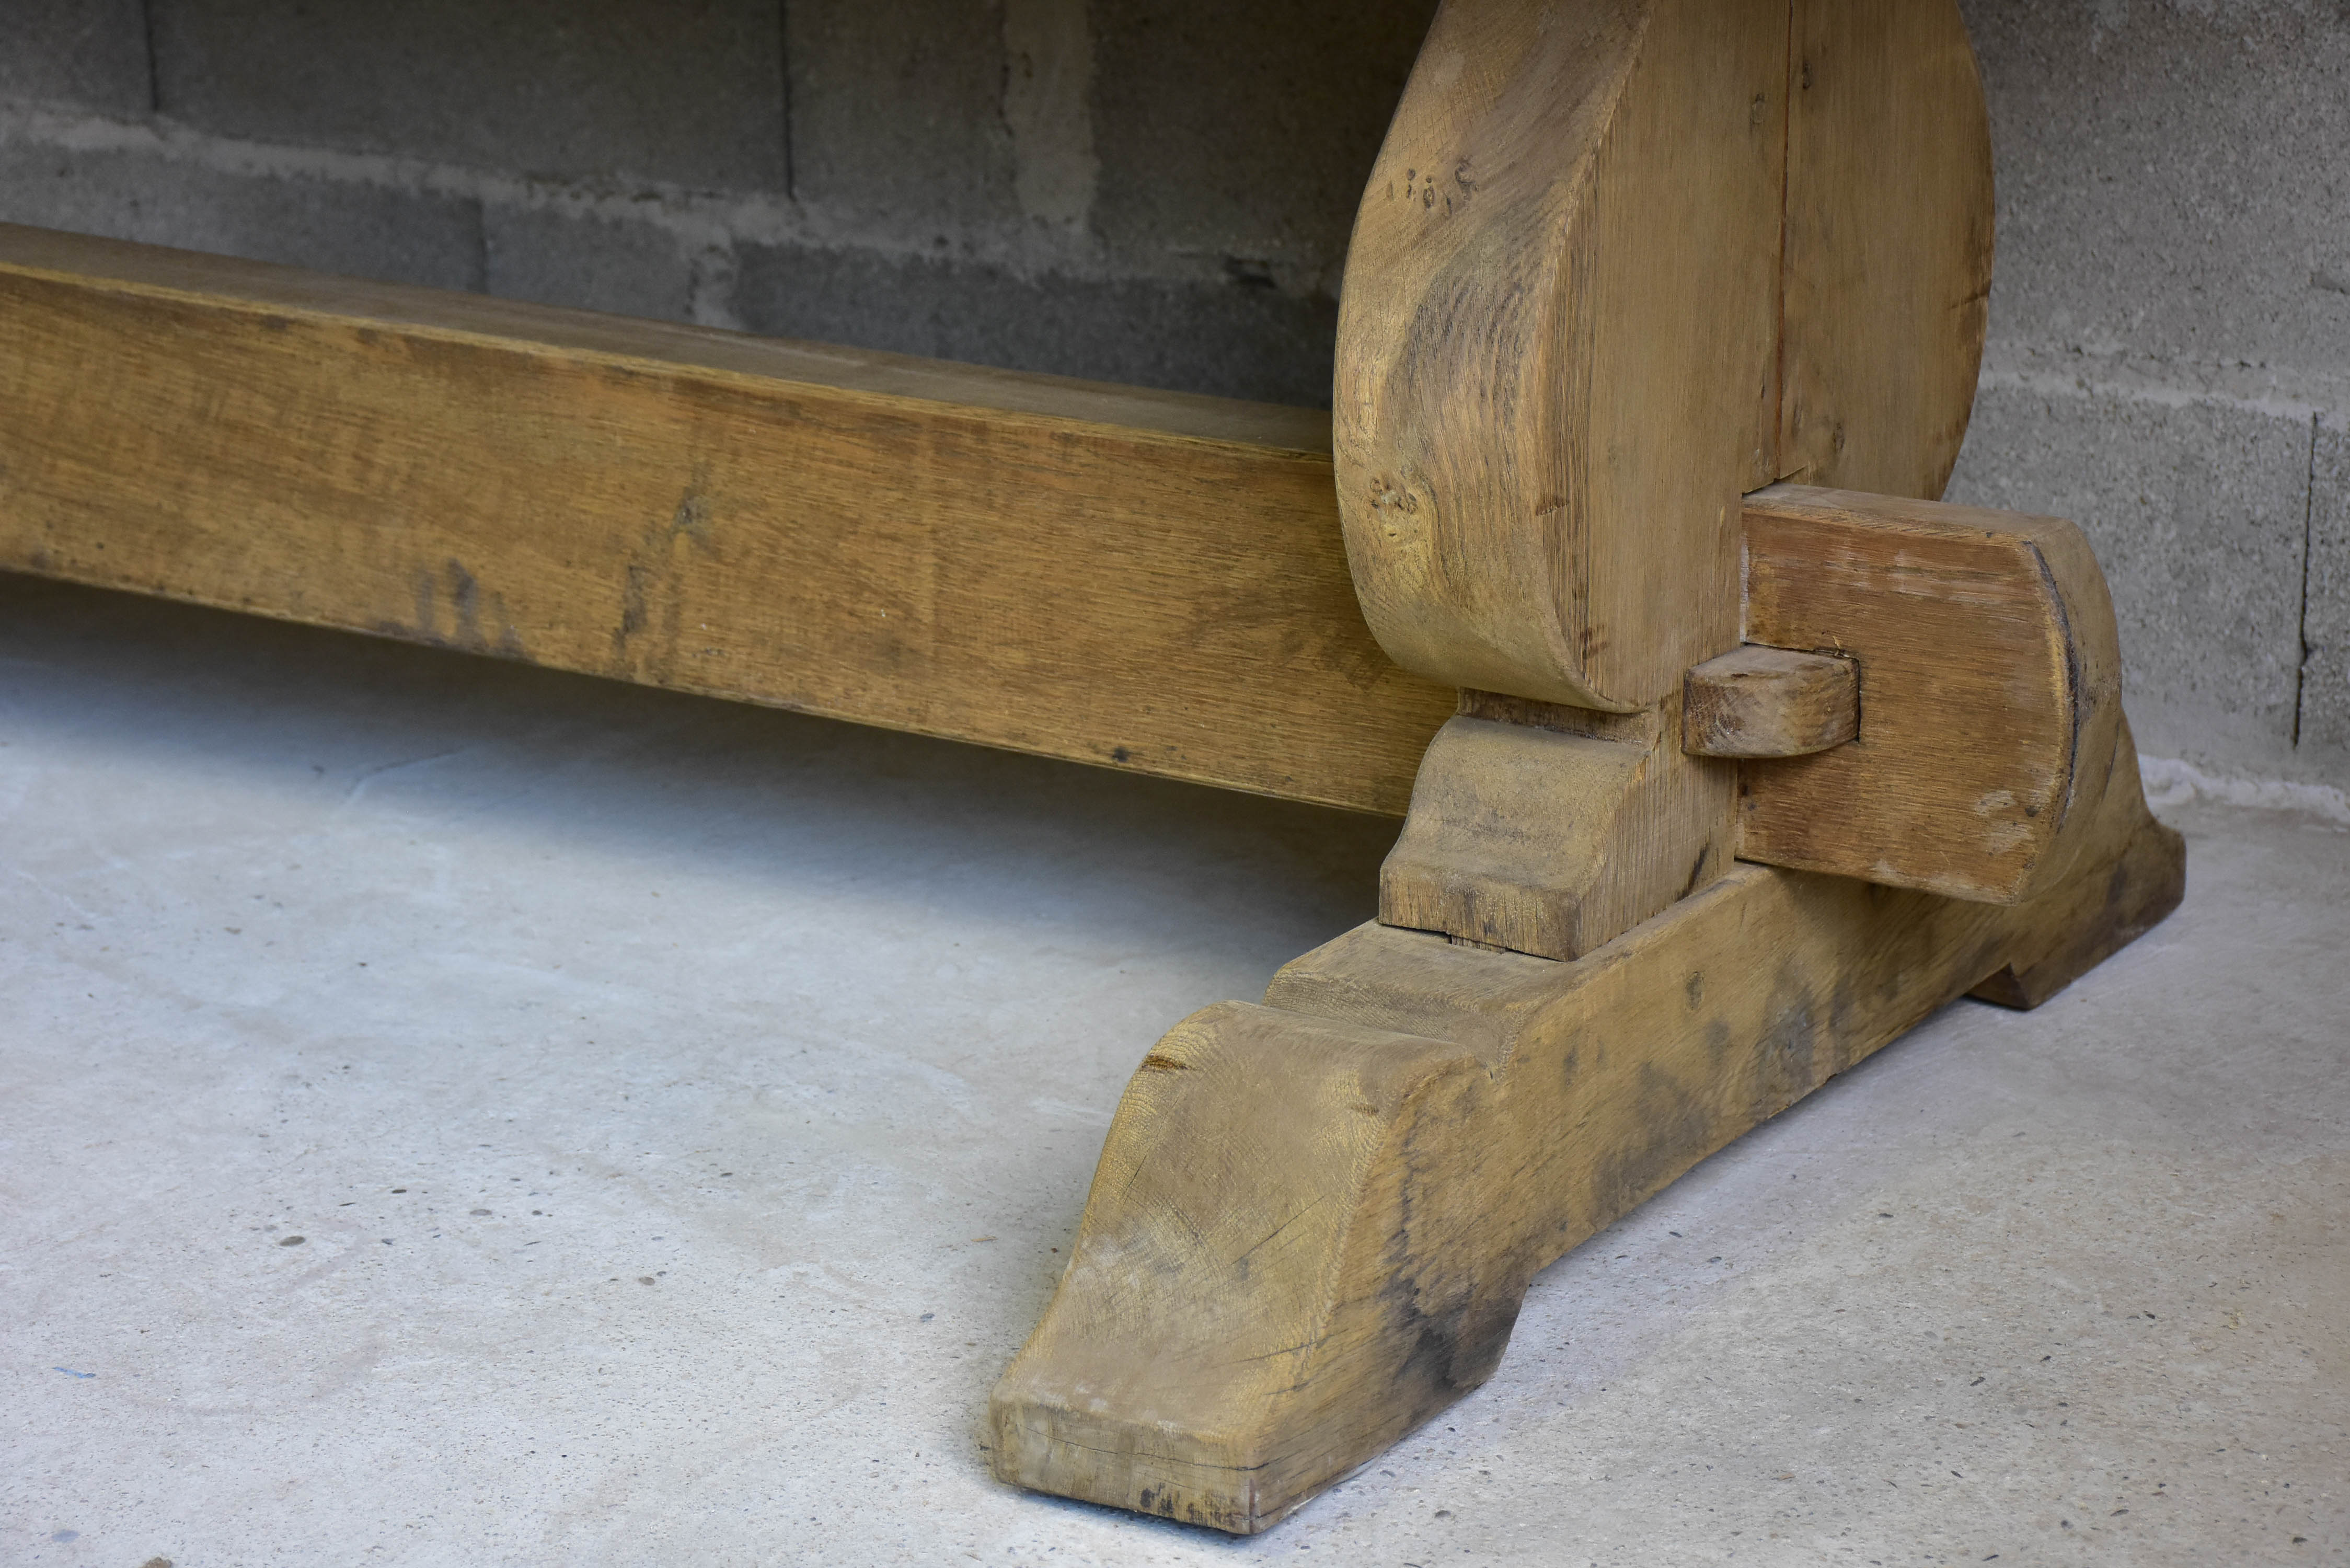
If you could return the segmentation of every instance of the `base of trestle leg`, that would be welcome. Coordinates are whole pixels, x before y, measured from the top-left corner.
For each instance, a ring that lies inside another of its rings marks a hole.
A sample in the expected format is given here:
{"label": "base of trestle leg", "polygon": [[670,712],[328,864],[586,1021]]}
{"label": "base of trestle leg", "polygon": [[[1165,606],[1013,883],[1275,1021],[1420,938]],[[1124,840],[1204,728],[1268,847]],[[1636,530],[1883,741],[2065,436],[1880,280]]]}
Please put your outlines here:
{"label": "base of trestle leg", "polygon": [[1066,1272],[1036,1331],[995,1389],[991,1410],[993,1467],[1007,1481],[1243,1534],[1264,1529],[1482,1381],[1497,1364],[1533,1273],[1713,1152],[1967,992],[2034,1004],[2163,918],[2183,892],[2182,843],[2147,813],[2126,735],[2095,831],[2072,871],[2041,898],[2002,908],[1750,865],[1572,963],[1464,947],[1428,934],[1366,925],[1295,961],[1276,977],[1263,1006],[1225,1002],[1189,1018],[1149,1054],[1128,1087],[1109,1134]]}

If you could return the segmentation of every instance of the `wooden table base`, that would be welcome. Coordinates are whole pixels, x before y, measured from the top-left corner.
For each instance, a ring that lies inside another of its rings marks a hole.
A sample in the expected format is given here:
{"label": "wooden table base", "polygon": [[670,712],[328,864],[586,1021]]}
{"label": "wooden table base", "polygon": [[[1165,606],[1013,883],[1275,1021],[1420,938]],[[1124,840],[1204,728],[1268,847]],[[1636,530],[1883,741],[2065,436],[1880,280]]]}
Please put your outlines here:
{"label": "wooden table base", "polygon": [[1487,1376],[1534,1272],[1707,1155],[1965,992],[2031,1006],[2163,917],[2183,891],[2182,846],[2147,814],[2123,714],[2113,608],[2086,540],[2066,522],[1935,504],[1963,438],[1983,337],[1993,217],[1987,114],[1954,0],[1444,0],[1362,198],[1340,306],[1333,417],[533,307],[0,226],[0,566],[1357,810],[1409,814],[1380,882],[1379,919],[1289,965],[1259,1006],[1225,1002],[1180,1023],[1141,1064],[1110,1131],[1067,1274],[992,1404],[993,1464],[1011,1482],[1243,1532],[1259,1531]]}
{"label": "wooden table base", "polygon": [[1533,1273],[1721,1147],[1967,992],[2031,1007],[2161,919],[2183,896],[2182,840],[2147,814],[2126,728],[2087,843],[2070,874],[2031,901],[2004,907],[1748,864],[1578,961],[1554,961],[1375,924],[1358,928],[1284,968],[1260,1005],[1222,1002],[1180,1023],[1140,1064],[1113,1122],[1065,1275],[1041,1323],[994,1392],[990,1423],[995,1472],[1020,1485],[1246,1534],[1263,1530],[1482,1383],[1497,1366]]}

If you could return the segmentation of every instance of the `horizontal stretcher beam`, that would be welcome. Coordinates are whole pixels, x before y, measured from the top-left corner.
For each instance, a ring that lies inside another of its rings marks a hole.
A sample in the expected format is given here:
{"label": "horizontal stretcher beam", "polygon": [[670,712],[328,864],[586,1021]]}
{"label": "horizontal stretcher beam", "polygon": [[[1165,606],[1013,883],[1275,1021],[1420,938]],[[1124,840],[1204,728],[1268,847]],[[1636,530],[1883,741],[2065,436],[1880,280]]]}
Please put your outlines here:
{"label": "horizontal stretcher beam", "polygon": [[1453,710],[1453,692],[1397,669],[1373,641],[1354,597],[1337,519],[1327,418],[1318,412],[1072,381],[319,275],[285,268],[0,224],[0,567],[1331,805],[1401,815],[1425,744]]}

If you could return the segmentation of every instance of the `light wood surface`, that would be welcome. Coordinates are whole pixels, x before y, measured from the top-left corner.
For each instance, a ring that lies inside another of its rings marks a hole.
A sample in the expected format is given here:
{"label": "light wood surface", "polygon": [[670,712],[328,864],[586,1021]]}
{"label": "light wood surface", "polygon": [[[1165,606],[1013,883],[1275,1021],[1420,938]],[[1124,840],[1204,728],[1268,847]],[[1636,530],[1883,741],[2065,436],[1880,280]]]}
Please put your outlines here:
{"label": "light wood surface", "polygon": [[1683,754],[1678,714],[1667,707],[1619,717],[1523,702],[1504,720],[1481,697],[1441,730],[1423,758],[1404,829],[1380,869],[1378,919],[1383,923],[1551,959],[1570,960],[1593,950],[1727,872],[1733,851],[1735,767]]}
{"label": "light wood surface", "polygon": [[1424,47],[1359,208],[1341,308],[1334,428],[1340,502],[1357,590],[1380,643],[1405,667],[1463,686],[1619,711],[1653,703],[1679,687],[1683,670],[1735,647],[1736,495],[1783,477],[1939,496],[1968,421],[1983,329],[1992,223],[1985,111],[1962,24],[1952,1],[1592,0],[1539,7],[1505,0],[1447,0]]}
{"label": "light wood surface", "polygon": [[1811,484],[1932,499],[1940,497],[1967,431],[1985,332],[1993,255],[1992,166],[1987,112],[1963,19],[1951,0],[1796,0],[1791,67],[1782,402],[1776,475]]}
{"label": "light wood surface", "polygon": [[2180,898],[2181,842],[2146,814],[2126,731],[2108,756],[2114,776],[2076,868],[2029,903],[2005,908],[1749,865],[1574,964],[1490,951],[1378,925],[1362,927],[1285,968],[1260,1006],[1224,1002],[1185,1020],[1142,1062],[1114,1119],[1066,1270],[1037,1329],[999,1384],[991,1407],[992,1462],[1006,1480],[1243,1533],[1263,1529],[1482,1382],[1496,1366],[1534,1272],[1663,1187],[1696,1161],[1886,1044],[1988,976],[2008,1000],[2036,1002],[2153,924]]}
{"label": "light wood surface", "polygon": [[[1060,1288],[991,1401],[992,1463],[1007,1481],[1242,1533],[1260,1531],[1484,1380],[1498,1362],[1533,1273],[1717,1149],[1966,992],[2031,1006],[2159,920],[2183,894],[2183,845],[2147,814],[2118,699],[2112,613],[2086,545],[2070,524],[1816,488],[1752,488],[1794,469],[1938,493],[1966,422],[1990,249],[1979,90],[1951,6],[1690,0],[1446,0],[1363,201],[1342,310],[1335,443],[1348,553],[1369,625],[1401,664],[1464,687],[1461,711],[1429,749],[1381,888],[1380,918],[1288,966],[1258,1006],[1225,1002],[1185,1020],[1144,1059],[1118,1110]],[[1806,869],[1721,865],[1723,784],[1736,777],[1738,853]]]}
{"label": "light wood surface", "polygon": [[1544,7],[1506,0],[1448,0],[1435,19],[1367,187],[1351,244],[1341,306],[1334,419],[1340,503],[1357,587],[1379,641],[1406,667],[1457,685],[1619,711],[1663,698],[1688,665],[1735,645],[1737,495],[1776,476],[1771,463],[1787,21],[1783,0],[1605,0]]}
{"label": "light wood surface", "polygon": [[1187,1019],[1145,1058],[1119,1106],[1060,1289],[991,1402],[991,1459],[1008,1481],[1242,1532],[1260,1531],[1486,1377],[1535,1269],[1963,992],[2031,1006],[2162,918],[2184,885],[2180,841],[2147,815],[2119,701],[2111,606],[2078,529],[2053,521],[1766,483],[1786,474],[1935,494],[1965,431],[1991,249],[1980,90],[1949,0],[1893,8],[1856,0],[1446,0],[1362,202],[1342,310],[1335,429],[1313,414],[619,320],[0,227],[0,566],[1339,806],[1410,814],[1380,881],[1380,918],[1287,967],[1259,1006],[1225,1002]]}
{"label": "light wood surface", "polygon": [[1721,758],[1772,758],[1809,754],[1852,740],[1859,732],[1861,702],[1857,667],[1850,659],[1751,644],[1691,668],[1685,679],[1681,732],[1683,748],[1691,754]]}
{"label": "light wood surface", "polygon": [[1400,814],[1421,749],[1454,708],[1453,692],[1399,671],[1373,643],[1354,601],[1336,520],[1326,421],[1317,413],[1076,382],[500,302],[19,228],[0,227],[0,566],[1351,808]]}
{"label": "light wood surface", "polygon": [[2084,535],[2060,519],[1795,486],[1774,486],[1746,502],[1746,635],[1753,643],[1836,651],[1856,664],[1862,692],[1861,732],[1851,742],[1809,755],[1740,764],[1740,857],[1981,900],[2013,901],[2063,872],[2095,805],[2120,717],[2118,654],[2111,601]]}

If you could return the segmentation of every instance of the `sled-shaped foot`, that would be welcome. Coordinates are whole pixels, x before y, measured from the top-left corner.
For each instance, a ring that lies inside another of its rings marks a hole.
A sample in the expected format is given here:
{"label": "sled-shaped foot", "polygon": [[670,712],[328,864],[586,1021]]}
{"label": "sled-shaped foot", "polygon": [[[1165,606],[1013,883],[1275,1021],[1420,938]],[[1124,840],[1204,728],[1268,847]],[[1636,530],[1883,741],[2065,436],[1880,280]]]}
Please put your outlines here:
{"label": "sled-shaped foot", "polygon": [[1970,989],[2018,1004],[2034,1003],[2162,919],[2184,891],[2181,840],[2147,813],[2125,728],[2095,819],[2069,873],[2028,902],[2002,907],[1750,864],[1575,961],[1560,962],[1378,925],[1361,927],[1286,967],[1261,1006],[1226,1002],[1192,1015],[1151,1051],[1128,1088],[1108,1137],[1067,1270],[1041,1324],[993,1396],[993,1462],[1000,1477],[1030,1488],[1245,1533],[1264,1529],[1482,1382],[1495,1367],[1534,1273],[1750,1127],[1777,1113]]}

